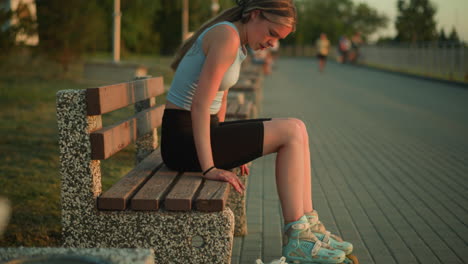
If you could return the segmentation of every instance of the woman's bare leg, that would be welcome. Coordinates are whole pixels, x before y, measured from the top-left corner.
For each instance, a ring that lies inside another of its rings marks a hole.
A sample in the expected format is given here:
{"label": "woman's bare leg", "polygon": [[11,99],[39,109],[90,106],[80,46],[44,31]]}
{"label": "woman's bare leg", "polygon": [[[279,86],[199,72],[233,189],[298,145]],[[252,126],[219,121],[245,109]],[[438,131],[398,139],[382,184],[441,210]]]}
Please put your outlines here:
{"label": "woman's bare leg", "polygon": [[296,119],[273,119],[264,123],[264,139],[263,156],[277,151],[276,166],[276,181],[283,212],[284,222],[292,222],[297,220],[304,215],[305,210],[304,205],[304,193],[306,182],[304,176],[306,172],[304,148],[304,136],[303,131],[305,127],[302,122]]}
{"label": "woman's bare leg", "polygon": [[301,128],[302,136],[303,136],[304,158],[304,196],[303,201],[304,213],[313,211],[312,194],[312,184],[311,163],[309,143],[309,139],[307,129],[305,125],[302,121],[297,119],[292,119],[296,121]]}

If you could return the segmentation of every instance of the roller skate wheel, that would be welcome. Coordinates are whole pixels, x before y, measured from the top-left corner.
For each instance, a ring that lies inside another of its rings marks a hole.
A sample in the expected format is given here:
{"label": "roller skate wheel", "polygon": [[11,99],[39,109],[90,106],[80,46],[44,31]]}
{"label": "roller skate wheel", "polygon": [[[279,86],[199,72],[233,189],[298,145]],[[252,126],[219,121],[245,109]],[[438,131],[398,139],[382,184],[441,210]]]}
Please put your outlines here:
{"label": "roller skate wheel", "polygon": [[351,254],[349,255],[346,256],[346,257],[354,262],[352,263],[354,264],[359,264],[359,260],[358,259],[355,255]]}

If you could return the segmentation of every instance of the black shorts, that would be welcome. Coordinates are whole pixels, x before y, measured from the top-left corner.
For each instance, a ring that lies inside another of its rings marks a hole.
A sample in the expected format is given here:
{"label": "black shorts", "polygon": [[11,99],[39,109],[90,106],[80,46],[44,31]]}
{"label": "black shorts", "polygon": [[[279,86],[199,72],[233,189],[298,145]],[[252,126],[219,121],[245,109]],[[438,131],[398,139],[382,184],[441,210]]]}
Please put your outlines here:
{"label": "black shorts", "polygon": [[325,55],[318,53],[317,56],[318,59],[322,59],[326,60],[327,59],[327,55]]}
{"label": "black shorts", "polygon": [[[231,169],[247,163],[262,156],[263,152],[264,127],[262,122],[272,120],[269,118],[219,122],[217,115],[211,115],[211,145],[215,167],[223,169]],[[166,109],[163,116],[161,136],[161,152],[164,163],[172,170],[183,171],[201,171],[194,141],[191,118],[191,114],[189,111],[173,109]]]}

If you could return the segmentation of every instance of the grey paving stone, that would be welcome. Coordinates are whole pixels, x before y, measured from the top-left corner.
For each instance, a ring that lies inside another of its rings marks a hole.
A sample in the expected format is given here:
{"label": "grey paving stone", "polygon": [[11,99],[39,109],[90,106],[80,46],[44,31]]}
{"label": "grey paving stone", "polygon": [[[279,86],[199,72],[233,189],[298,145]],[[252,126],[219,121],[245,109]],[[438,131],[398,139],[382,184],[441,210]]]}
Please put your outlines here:
{"label": "grey paving stone", "polygon": [[[330,63],[324,74],[319,74],[312,60],[283,58],[277,63],[278,70],[265,79],[263,116],[276,117],[297,117],[303,120],[309,131],[312,163],[314,207],[329,230],[350,240],[355,245],[355,253],[362,263],[461,263],[468,258],[466,245],[468,241],[468,183],[466,176],[468,172],[468,109],[464,106],[468,100],[468,89],[456,89],[447,85]],[[251,251],[241,257],[241,263],[253,263],[259,255],[268,261],[278,256],[275,252],[280,241],[280,231],[270,231],[281,229],[282,221],[279,202],[276,192],[274,172],[274,154],[255,161],[255,169],[262,172],[248,180],[252,205],[248,215],[262,244],[260,255]]]}
{"label": "grey paving stone", "polygon": [[233,251],[231,260],[231,264],[239,264],[240,262],[241,253],[243,241],[243,238],[241,237],[236,237],[234,238]]}

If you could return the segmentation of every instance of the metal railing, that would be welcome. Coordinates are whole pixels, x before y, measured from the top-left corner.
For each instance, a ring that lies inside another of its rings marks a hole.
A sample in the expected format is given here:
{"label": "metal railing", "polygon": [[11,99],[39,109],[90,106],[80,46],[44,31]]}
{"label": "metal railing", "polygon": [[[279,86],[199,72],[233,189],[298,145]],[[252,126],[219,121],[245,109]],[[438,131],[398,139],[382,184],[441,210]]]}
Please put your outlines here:
{"label": "metal railing", "polygon": [[450,43],[423,43],[415,45],[406,44],[372,45],[367,45],[360,48],[359,62],[367,65],[381,67],[383,68],[431,77],[461,81],[468,81],[468,51],[463,45]]}

